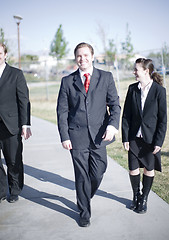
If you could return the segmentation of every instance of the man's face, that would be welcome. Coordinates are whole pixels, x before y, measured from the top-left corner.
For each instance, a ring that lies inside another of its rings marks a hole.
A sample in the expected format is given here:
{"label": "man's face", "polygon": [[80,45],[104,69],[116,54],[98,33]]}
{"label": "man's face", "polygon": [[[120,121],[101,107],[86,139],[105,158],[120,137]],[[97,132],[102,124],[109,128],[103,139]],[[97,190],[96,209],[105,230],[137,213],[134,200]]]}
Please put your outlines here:
{"label": "man's face", "polygon": [[4,53],[4,50],[2,46],[0,46],[0,65],[2,65],[5,61],[7,54]]}
{"label": "man's face", "polygon": [[83,48],[79,48],[76,52],[76,54],[75,59],[77,64],[80,69],[80,70],[85,71],[89,70],[92,66],[92,61],[94,60],[94,56],[91,53],[90,49],[87,47],[81,47]]}

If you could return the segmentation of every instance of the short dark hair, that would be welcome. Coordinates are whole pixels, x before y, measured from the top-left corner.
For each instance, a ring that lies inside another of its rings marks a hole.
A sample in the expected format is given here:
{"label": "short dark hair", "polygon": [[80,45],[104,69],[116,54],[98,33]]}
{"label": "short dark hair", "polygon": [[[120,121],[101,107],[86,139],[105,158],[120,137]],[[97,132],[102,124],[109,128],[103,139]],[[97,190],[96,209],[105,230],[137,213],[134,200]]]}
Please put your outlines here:
{"label": "short dark hair", "polygon": [[94,55],[94,51],[93,47],[89,44],[84,42],[79,43],[75,48],[74,51],[75,58],[76,57],[76,53],[78,49],[84,47],[88,47],[90,49],[92,56]]}
{"label": "short dark hair", "polygon": [[1,43],[0,42],[0,47],[1,45],[4,50],[5,55],[7,52],[7,48],[5,44]]}

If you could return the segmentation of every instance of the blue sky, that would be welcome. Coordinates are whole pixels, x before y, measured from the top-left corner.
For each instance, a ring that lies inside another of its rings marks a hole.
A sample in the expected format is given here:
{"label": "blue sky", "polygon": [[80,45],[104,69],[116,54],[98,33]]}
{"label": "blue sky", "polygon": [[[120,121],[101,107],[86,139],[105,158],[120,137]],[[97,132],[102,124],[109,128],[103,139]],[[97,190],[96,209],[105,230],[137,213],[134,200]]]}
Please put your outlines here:
{"label": "blue sky", "polygon": [[169,0],[144,0],[140,1],[134,0],[119,0],[115,1],[111,0],[87,0],[83,1],[75,0],[50,0],[46,1],[34,0],[4,0],[0,6],[0,27],[3,28],[6,37],[9,41],[10,49],[17,54],[17,29],[16,24],[13,18],[13,15],[19,15],[23,17],[23,19],[20,25],[21,53],[37,53],[42,52],[48,49],[60,24],[62,24],[65,39],[69,42],[70,55],[73,54],[74,47],[80,42],[85,41],[90,43],[94,46],[96,54],[101,53],[103,49],[103,46],[100,35],[98,34],[99,24],[103,27],[106,35],[106,39],[115,39],[115,40],[119,49],[120,43],[125,40],[126,32],[126,24],[128,23],[131,34],[132,43],[135,51],[140,51],[154,49],[160,49],[165,41],[169,46],[169,29],[168,25],[169,21],[169,16],[168,12],[169,8]]}

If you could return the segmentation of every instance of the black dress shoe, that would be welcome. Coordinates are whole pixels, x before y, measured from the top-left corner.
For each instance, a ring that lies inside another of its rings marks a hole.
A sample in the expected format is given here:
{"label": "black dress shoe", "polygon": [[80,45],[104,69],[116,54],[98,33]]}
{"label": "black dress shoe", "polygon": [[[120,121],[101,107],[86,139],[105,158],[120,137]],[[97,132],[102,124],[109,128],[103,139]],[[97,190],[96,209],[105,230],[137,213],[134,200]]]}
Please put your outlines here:
{"label": "black dress shoe", "polygon": [[0,203],[5,200],[6,200],[6,196],[0,198]]}
{"label": "black dress shoe", "polygon": [[8,199],[9,203],[14,203],[19,200],[19,199],[18,195],[10,195],[9,200]]}
{"label": "black dress shoe", "polygon": [[81,218],[80,218],[79,222],[79,226],[82,227],[89,227],[90,225],[90,220],[85,219]]}

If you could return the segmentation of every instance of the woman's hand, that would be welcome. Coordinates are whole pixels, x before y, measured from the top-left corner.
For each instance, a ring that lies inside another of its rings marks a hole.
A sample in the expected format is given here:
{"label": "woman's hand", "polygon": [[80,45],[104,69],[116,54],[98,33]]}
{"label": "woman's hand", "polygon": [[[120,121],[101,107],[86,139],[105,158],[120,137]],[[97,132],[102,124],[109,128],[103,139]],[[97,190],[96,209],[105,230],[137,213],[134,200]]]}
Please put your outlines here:
{"label": "woman's hand", "polygon": [[161,147],[157,146],[155,146],[154,149],[153,154],[154,154],[158,153],[161,149]]}
{"label": "woman's hand", "polygon": [[124,142],[123,145],[125,150],[128,151],[129,151],[129,142]]}

